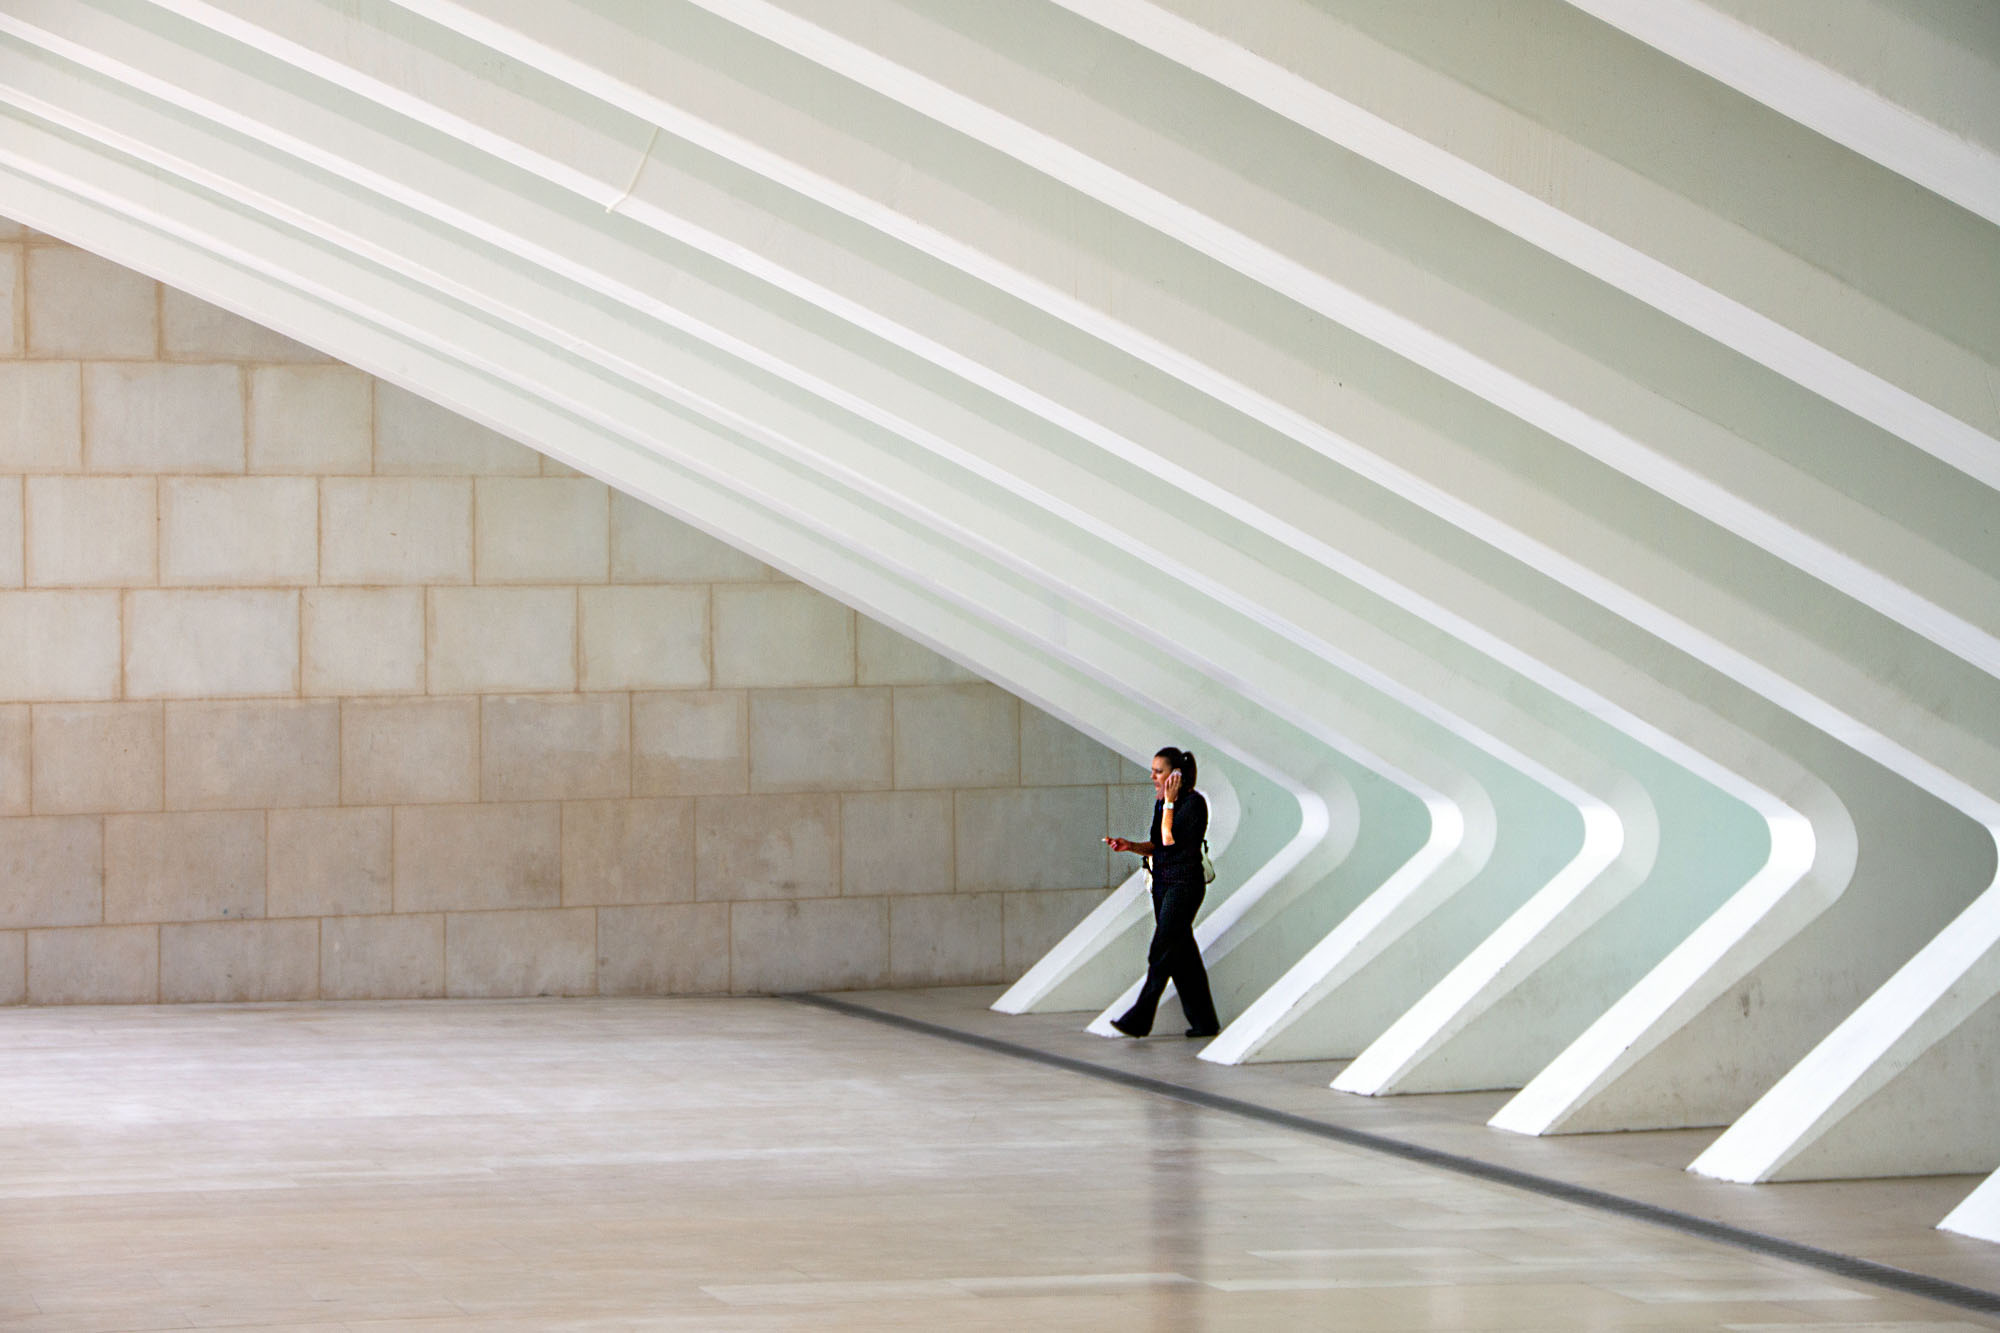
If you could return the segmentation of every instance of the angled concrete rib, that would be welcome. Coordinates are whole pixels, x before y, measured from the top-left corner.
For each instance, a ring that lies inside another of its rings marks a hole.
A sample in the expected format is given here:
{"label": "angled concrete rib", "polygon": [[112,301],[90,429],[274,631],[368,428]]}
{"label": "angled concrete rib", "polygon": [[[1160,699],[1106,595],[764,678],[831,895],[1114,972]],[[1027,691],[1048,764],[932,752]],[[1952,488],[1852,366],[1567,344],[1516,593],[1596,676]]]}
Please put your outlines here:
{"label": "angled concrete rib", "polygon": [[1087,928],[1087,929],[1093,932],[1097,930],[1102,923],[1102,920],[1091,922]]}
{"label": "angled concrete rib", "polygon": [[[885,470],[881,461],[877,460],[875,464],[866,468],[858,468],[857,471],[879,479]],[[650,364],[657,366],[660,360],[671,355],[666,349],[655,349],[652,356],[646,358]],[[462,273],[451,285],[460,290],[464,290],[476,284],[469,281]],[[771,411],[768,407],[760,420],[768,421],[782,418],[783,413]],[[645,337],[643,331],[628,331],[630,337],[643,341]],[[1142,591],[1135,591],[1132,596],[1143,598],[1146,594]],[[398,253],[408,253],[400,247],[396,247]],[[1416,756],[1420,762],[1425,762],[1422,756]],[[236,193],[244,192],[239,188]],[[1364,718],[1364,725],[1369,725]]]}
{"label": "angled concrete rib", "polygon": [[[1676,370],[1701,356],[1701,339],[1601,300],[1566,266],[1464,222],[1455,209],[1408,207],[1380,183],[1342,171],[1337,157],[1260,141],[1261,154],[1287,169],[1260,173],[1225,146],[1270,135],[1271,118],[1245,120],[1242,107],[1200,100],[1201,133],[1182,120],[1171,135],[1141,113],[1162,113],[1201,81],[1185,79],[1143,101],[1118,94],[1140,78],[1109,78],[1114,52],[1096,53],[1090,90],[1071,88],[1040,64],[1077,61],[1066,33],[1024,28],[1007,10],[888,3],[815,4],[810,0],[705,0],[704,6],[1125,214],[1185,246],[1314,311],[1577,450],[1627,474],[1987,669],[2000,668],[2000,581],[1881,519],[1871,509],[1766,451],[1746,449],[1733,432],[1688,407]],[[1143,338],[1203,365],[1225,365],[1208,346],[1213,317],[1179,334],[1099,313],[1097,332],[1144,356]],[[985,244],[985,276],[1053,309],[1057,299],[1025,246],[1007,274],[991,273],[994,261],[1015,256],[993,236]],[[1940,209],[1911,234],[1977,264],[1981,237],[1962,237],[1956,210]],[[1436,480],[1416,460],[1398,459],[1388,486]],[[1358,450],[1320,441],[1351,466],[1366,466]],[[1504,549],[1519,550],[1502,527],[1481,530]],[[1205,389],[1227,393],[1211,369]],[[902,207],[921,220],[921,199]],[[1729,372],[1703,364],[1702,377]]]}
{"label": "angled concrete rib", "polygon": [[1928,13],[1868,2],[1843,4],[1838,23],[1828,24],[1808,8],[1751,0],[1572,0],[1568,2],[1992,222],[2000,225],[2000,99],[1994,94],[2000,59],[1992,16],[1976,7],[1931,6]]}
{"label": "angled concrete rib", "polygon": [[[1706,89],[1600,41],[1576,60],[1589,27],[1540,5],[1454,6],[1448,26],[1427,6],[1280,0],[1241,6],[1196,0],[1062,0],[1065,7],[1193,71],[1526,241],[1985,483],[2000,484],[2000,408],[1982,388],[1981,360],[1895,306],[1867,298],[1824,267],[1768,237],[1729,195],[1760,173],[1755,144],[1708,134],[1703,151],[1745,159],[1742,165],[1704,180],[1682,175],[1670,186],[1647,174],[1649,145],[1632,119],[1604,116],[1574,92],[1576,69],[1610,70],[1600,80],[1626,102],[1650,108],[1642,123],[1712,120]],[[1552,24],[1570,38],[1563,44],[1510,41],[1506,23]]]}
{"label": "angled concrete rib", "polygon": [[[168,232],[131,221],[106,205],[58,189],[59,170],[23,174],[10,165],[0,172],[7,204],[32,224],[68,236],[133,265],[171,275],[192,290],[289,332],[318,338],[336,355],[407,383],[497,428],[517,432],[575,463],[601,469],[614,484],[774,560],[939,646],[985,662],[1004,683],[1055,708],[1070,708],[1103,739],[1134,750],[1165,730],[1177,733],[1189,725],[1186,719],[1148,711],[1130,686],[1155,656],[1129,647],[1092,657],[1129,670],[1115,685],[1100,681],[1040,647],[1015,622],[1036,620],[1037,597],[1003,574],[952,548],[917,549],[906,565],[857,556],[857,550],[891,551],[916,536],[851,497],[822,493],[813,523],[802,523],[789,504],[760,493],[773,480],[739,458],[726,468],[678,466],[604,425],[569,414],[507,375],[476,368],[482,357],[446,356],[436,335],[412,342],[364,315],[407,317],[410,307],[371,311],[366,282],[335,303],[322,280],[297,287],[272,275],[267,261],[246,269]],[[943,562],[976,590],[983,615],[972,615],[926,586]],[[145,205],[165,202],[127,184],[117,198],[163,223],[172,216]],[[714,436],[689,442],[726,448],[735,442]],[[1225,792],[1231,760],[1219,760]]]}
{"label": "angled concrete rib", "polygon": [[[1616,898],[1642,878],[1653,857],[1654,823],[1652,804],[1641,786],[1495,692],[1482,690],[1472,671],[1448,669],[1358,616],[1330,635],[1329,656],[1378,664],[1353,668],[1388,689],[1408,694],[1421,681],[1421,695],[1457,712],[1453,726],[1491,755],[1508,757],[1515,769],[1532,774],[1577,813],[1566,831],[1551,812],[1497,810],[1499,842],[1477,877],[1450,893],[1424,911],[1412,900],[1419,886],[1392,883],[1364,896],[1334,883],[1297,902],[1263,900],[1240,892],[1198,930],[1225,1013],[1231,1013],[1300,959],[1312,942],[1338,931],[1347,944],[1337,967],[1330,966],[1326,985],[1346,1028],[1326,1039],[1351,1051],[1404,1007],[1530,893],[1568,895],[1589,890]],[[1481,781],[1496,803],[1521,799],[1492,760],[1468,753],[1461,762],[1488,775]],[[1229,1051],[1242,1034],[1226,1033],[1216,1052]],[[1374,874],[1355,878],[1356,886],[1378,882]],[[1509,736],[1533,750],[1515,749]],[[1530,829],[1531,839],[1509,836]]]}
{"label": "angled concrete rib", "polygon": [[[1357,285],[1334,287],[1241,230],[1204,234],[1184,202],[1089,157],[1035,129],[1018,80],[959,76],[980,89],[977,97],[945,84],[937,34],[905,14],[812,8],[809,15],[762,0],[712,0],[710,7],[757,32],[1084,189],[1089,189],[1191,245],[1208,241],[1211,254],[1270,285],[1285,287],[1317,309],[1408,355],[1583,450],[1629,472],[1988,673],[2000,666],[2000,646],[1991,629],[1993,579],[1943,552],[1912,541],[1913,530],[1877,523],[1860,506],[1839,504],[1831,491],[1804,486],[1816,508],[1834,508],[1843,531],[1837,541],[1823,539],[1767,510],[1780,493],[1766,463],[1764,476],[1739,473],[1723,486],[1643,443],[1644,431],[1621,425],[1616,386],[1547,345],[1532,346],[1544,372],[1565,370],[1567,397],[1552,403],[1525,362],[1477,353],[1476,320],[1434,290],[1427,293],[1436,324],[1460,329],[1458,346],[1442,342],[1356,294]],[[1795,682],[1777,678],[1733,650],[1711,655],[1801,713],[1846,735],[1857,720],[1827,699],[1801,700]],[[1966,780],[1935,772],[1935,759],[1878,731],[1868,738],[1868,749],[1949,799]],[[1079,106],[1042,91],[1031,109],[1060,117],[1078,138]],[[988,53],[976,43],[950,47],[954,59],[977,61]],[[1182,189],[1200,178],[1185,158],[1175,164]],[[1014,115],[996,115],[994,104],[1010,97],[1025,105]],[[1751,480],[1765,509],[1744,502]],[[1683,434],[1700,434],[1690,418],[1675,426]],[[1227,209],[1211,205],[1205,220],[1220,220]],[[1980,818],[1977,799],[1960,806]],[[1646,405],[1656,417],[1664,403],[1656,399]],[[1932,219],[1948,231],[1950,219]]]}
{"label": "angled concrete rib", "polygon": [[1984,1182],[1940,1223],[1940,1228],[1978,1239],[2000,1242],[2000,1173],[1996,1173]]}
{"label": "angled concrete rib", "polygon": [[[1867,2],[1844,6],[1837,24],[1794,7],[1744,0],[1678,0],[1658,5],[1612,0],[1571,0],[1576,6],[1992,222],[2000,224],[2000,54],[1990,13],[1944,6],[1916,12]],[[1692,1169],[1735,1181],[1983,1169],[2000,1158],[2000,1137],[1991,1117],[1992,1053],[2000,1023],[2000,889],[1990,889],[1826,1038],[1698,1160]],[[1995,1239],[1990,1185],[1961,1207],[1944,1225]],[[1994,828],[1989,770],[1983,763],[1979,788],[1961,803]],[[1991,365],[1994,321],[1989,304],[1983,319],[1987,367]],[[1996,251],[1990,228],[1982,240],[1989,256]]]}
{"label": "angled concrete rib", "polygon": [[[647,182],[656,178],[658,171],[659,155],[656,149],[654,158],[650,160],[645,176],[639,183],[636,193],[643,196]],[[650,105],[649,99],[634,92],[634,100]],[[654,107],[650,114],[658,117],[668,114]],[[635,207],[635,203],[627,202],[620,205],[621,209],[631,209]],[[686,192],[681,190],[676,197],[684,197]],[[676,193],[669,190],[661,193],[671,195]],[[642,199],[636,206],[642,208],[644,204]],[[622,50],[629,44],[619,44]],[[532,49],[528,54],[535,54]]]}
{"label": "angled concrete rib", "polygon": [[[1332,5],[1333,20],[1427,72],[1440,119],[1365,82],[1368,113],[1408,135],[1351,162],[1323,94],[1352,76],[1269,55],[1270,30],[1176,5],[1083,4],[1060,44],[1015,30],[1017,11],[712,0],[703,6],[792,54],[678,6],[673,42],[648,25],[669,7],[412,0],[409,7],[550,74],[530,95],[431,50],[448,35],[377,4],[17,0],[0,29],[118,76],[265,146],[230,153],[164,116],[147,122],[18,45],[0,56],[18,105],[214,188],[268,185],[270,148],[310,165],[255,205],[321,238],[316,248],[30,125],[9,149],[20,177],[62,161],[85,211],[149,209],[158,234],[229,256],[244,278],[317,292],[323,321],[372,292],[368,321],[437,358],[439,381],[531,364],[549,410],[631,442],[698,418],[710,484],[823,535],[947,604],[1093,680],[1130,681],[1148,706],[1286,788],[1293,804],[1254,838],[1262,869],[1206,922],[1222,979],[1248,1000],[1234,1055],[1369,1053],[1354,1080],[1376,1091],[1536,1074],[1500,1122],[1534,1131],[1716,1122],[1757,1103],[1705,1162],[1725,1174],[1898,1169],[1989,1154],[1961,1056],[1993,1049],[2000,584],[1986,487],[1953,487],[1944,464],[1990,482],[1998,265],[1990,227],[1753,108],[1752,149],[1786,148],[1805,198],[1895,219],[1921,261],[1861,254],[1854,231],[1731,194],[1657,145],[1607,141],[1535,62],[1581,52],[1677,108],[1713,111],[1698,77],[1560,4],[1537,8],[1554,40],[1472,71],[1450,41],[1393,6]],[[1616,195],[1598,217],[1534,209],[1487,143],[1439,157],[1455,119],[1495,91]],[[1299,81],[1254,108],[1114,36],[1164,15],[1210,28]],[[1562,821],[1615,805],[1623,778],[1640,785],[1672,847],[1646,878]],[[1395,856],[1392,820],[1340,833],[1327,813],[1368,805],[1357,778],[1445,799],[1422,822],[1434,867]],[[1574,1006],[1483,1067],[1470,1050],[1549,987],[1590,978],[1588,1029]],[[1161,569],[1199,583],[1207,650],[1156,663]],[[1101,994],[1142,924],[1106,920],[1044,991]],[[1719,258],[1676,253],[1670,226],[1641,226],[1640,166],[1673,183],[1662,216],[1695,221]],[[239,40],[357,97],[238,79]],[[1681,845],[1701,809],[1745,818],[1721,864],[1703,865]],[[1708,891],[1706,919],[1666,911],[1673,874]],[[1133,512],[1073,498],[1091,484],[1139,489]],[[427,75],[403,88],[368,64],[415,53]],[[1435,954],[1433,974],[1384,980],[1403,948]],[[626,282],[579,251],[606,242],[641,275]],[[1384,690],[1428,662],[1465,683]],[[1379,832],[1391,849],[1371,885],[1356,849]],[[1466,31],[1505,35],[1502,10],[1473,7]],[[1052,701],[1059,715],[1084,718],[1102,692]],[[318,208],[284,195],[329,172]],[[1194,121],[1142,114],[1185,94]],[[414,214],[393,253],[370,232]],[[1191,552],[1162,550],[1158,525],[1189,533]],[[1265,145],[1239,164],[1215,156],[1229,141]],[[398,152],[406,114],[434,137]],[[167,9],[213,28],[163,29]]]}
{"label": "angled concrete rib", "polygon": [[[204,84],[205,91],[212,96],[217,83],[227,83],[228,74],[218,69],[215,73],[215,79]],[[1365,711],[1358,714],[1359,724],[1365,730],[1376,726]],[[1464,821],[1454,817],[1450,824],[1453,830],[1452,837],[1456,839],[1456,830]],[[462,290],[474,285],[460,279],[452,285]],[[1314,709],[1315,705],[1309,702],[1302,702],[1299,706],[1309,713]],[[384,248],[399,254],[408,252],[404,246]],[[1456,856],[1458,843],[1454,840],[1446,849]],[[1413,761],[1419,764],[1426,764],[1430,762],[1420,755],[1416,755]],[[1523,828],[1520,835],[1525,839],[1531,835],[1531,831]],[[1483,841],[1475,845],[1475,852],[1484,845]],[[657,363],[657,357],[649,358],[649,364]],[[403,189],[406,195],[410,187],[404,184]],[[1131,539],[1138,540],[1138,534],[1134,534]],[[823,356],[816,359],[823,362],[826,358]],[[375,169],[378,173],[382,168],[378,165]],[[1227,636],[1217,635],[1218,640]],[[271,109],[267,102],[266,107],[267,111]],[[1490,840],[1490,831],[1485,836]],[[247,121],[248,117],[238,117]],[[1477,798],[1483,803],[1484,798]]]}
{"label": "angled concrete rib", "polygon": [[[1099,1009],[1143,966],[1152,924],[1152,910],[1143,876],[1135,872],[1016,980],[995,1002],[993,1008],[1003,1013],[1060,1012]],[[1258,892],[1262,884],[1291,872],[1308,856],[1320,856],[1337,865],[1350,851],[1359,807],[1329,773],[1313,795],[1299,794],[1288,807],[1268,797],[1236,798],[1240,813],[1228,865],[1218,858],[1218,878],[1226,874],[1238,883],[1235,894]],[[1214,782],[1203,768],[1203,787],[1218,810]],[[1208,916],[1228,904],[1219,894],[1216,904],[1203,904]],[[1237,777],[1229,785],[1239,789],[1247,784]]]}
{"label": "angled concrete rib", "polygon": [[1989,889],[1862,1004],[1696,1159],[1691,1170],[1725,1179],[1749,1181],[1985,1171],[2000,1154],[2000,1126],[1993,1113],[1993,1094],[2000,1081],[1994,1038],[2000,1031],[2000,890]]}

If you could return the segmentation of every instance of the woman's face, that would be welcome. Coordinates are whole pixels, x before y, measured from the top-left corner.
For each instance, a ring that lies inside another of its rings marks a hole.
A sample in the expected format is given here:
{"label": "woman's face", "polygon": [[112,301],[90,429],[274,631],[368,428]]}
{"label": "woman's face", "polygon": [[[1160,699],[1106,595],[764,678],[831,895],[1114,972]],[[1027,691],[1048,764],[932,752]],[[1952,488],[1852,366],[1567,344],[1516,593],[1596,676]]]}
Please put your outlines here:
{"label": "woman's face", "polygon": [[1163,757],[1155,756],[1151,762],[1151,778],[1157,795],[1163,798],[1166,780],[1173,770],[1167,761]]}

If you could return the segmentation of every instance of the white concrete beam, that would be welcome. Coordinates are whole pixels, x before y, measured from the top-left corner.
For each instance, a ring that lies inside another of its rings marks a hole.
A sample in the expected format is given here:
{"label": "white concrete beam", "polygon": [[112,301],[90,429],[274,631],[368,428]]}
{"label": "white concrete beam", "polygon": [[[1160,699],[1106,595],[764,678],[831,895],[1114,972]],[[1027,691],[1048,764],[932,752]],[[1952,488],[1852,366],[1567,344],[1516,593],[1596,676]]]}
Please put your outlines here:
{"label": "white concrete beam", "polygon": [[[1955,737],[1947,730],[1923,724],[1912,727],[1897,713],[1892,691],[1871,693],[1871,682],[1846,678],[1815,663],[1814,650],[1802,640],[1774,639],[1775,653],[1730,647],[1718,653],[1716,646],[1738,631],[1715,635],[1733,609],[1727,599],[1714,599],[1701,607],[1700,629],[1690,625],[1677,641],[1747,683],[1852,739],[1905,774],[1962,798],[1969,791],[1976,797],[1985,779],[1962,774],[1981,771],[1970,731]],[[1593,585],[1586,590],[1628,615],[1641,608],[1617,588]],[[1791,586],[1779,579],[1750,600],[1762,615],[1783,615],[1763,600],[1775,594],[1781,601]],[[1649,597],[1661,597],[1672,579],[1664,562],[1655,574],[1647,571]],[[960,355],[974,366],[985,366],[989,342],[978,352]],[[1476,513],[1453,515],[1454,521],[1478,520]],[[1887,726],[1898,733],[1896,740],[1884,736],[1880,728]],[[1766,658],[1785,664],[1775,671]],[[1828,695],[1839,695],[1844,702],[1833,704]],[[1925,737],[1910,748],[1909,737]],[[1351,556],[1341,551],[1333,563]],[[1622,573],[1629,579],[1634,571],[1628,566]],[[1630,660],[1644,660],[1643,652]]]}
{"label": "white concrete beam", "polygon": [[[401,255],[411,252],[407,245],[383,245],[381,238],[377,237],[374,243],[382,253]],[[452,289],[460,291],[478,290],[483,284],[460,278],[451,284]],[[649,366],[657,366],[662,354],[656,354],[639,359]],[[288,199],[296,199],[299,191],[287,190],[282,193]],[[1142,533],[1133,533],[1129,540],[1143,540]],[[1376,672],[1375,679],[1387,679],[1381,673]],[[240,192],[242,188],[239,184],[235,192]],[[629,342],[629,337],[617,341]],[[1522,836],[1528,836],[1525,829]],[[1141,530],[1147,525],[1141,524]],[[187,169],[183,163],[182,170]]]}
{"label": "white concrete beam", "polygon": [[[1994,1114],[1994,1092],[2000,1088],[2000,893],[1989,891],[1951,923],[1818,1045],[1694,1161],[1691,1171],[1736,1182],[1985,1171],[2000,1158],[2000,1118]],[[1904,1140],[1900,1151],[1885,1154],[1880,1145],[1891,1138]]]}
{"label": "white concrete beam", "polygon": [[[833,499],[809,520],[785,505],[748,498],[731,466],[686,468],[605,428],[565,412],[505,374],[488,372],[352,313],[350,299],[337,301],[211,254],[205,248],[121,215],[131,199],[93,201],[56,188],[44,169],[27,175],[0,164],[0,192],[7,213],[142,270],[182,283],[185,289],[317,345],[340,358],[419,392],[586,470],[859,606],[870,614],[989,672],[995,679],[1129,754],[1141,753],[1158,735],[1200,730],[1185,719],[1150,713],[1134,694],[1131,677],[1109,684],[1066,665],[1000,616],[976,616],[932,590],[938,560],[974,570],[978,560],[935,550],[902,567],[858,553],[893,548],[877,518],[871,534],[865,512]],[[1008,602],[1007,582],[974,574],[986,580],[976,604],[989,611]],[[1217,765],[1227,771],[1232,741],[1217,736]],[[841,527],[842,508],[863,530]],[[1228,839],[1230,820],[1223,818],[1219,838]]]}
{"label": "white concrete beam", "polygon": [[[2000,671],[2000,581],[1880,521],[1867,507],[1772,459],[1760,458],[1707,417],[1641,382],[1642,369],[1610,366],[1604,344],[1584,355],[1475,288],[1452,285],[1450,253],[1475,250],[1474,236],[1430,232],[1409,208],[1398,216],[1402,247],[1333,221],[1144,124],[1115,115],[1087,94],[965,37],[921,8],[883,3],[825,5],[806,0],[698,0],[705,8],[1012,158],[1291,298],[1573,448],[1644,483],[1986,669]],[[1005,276],[990,273],[1003,251],[990,239],[981,256],[987,277],[1049,306],[1047,293],[1021,291],[1027,259]],[[1138,353],[1160,333],[1114,328],[1099,314],[1093,331]],[[1403,253],[1427,239],[1435,242],[1419,264]],[[1422,489],[1410,474],[1385,483],[1409,492]],[[1302,162],[1294,179],[1309,179],[1327,164]],[[870,223],[889,226],[872,200]],[[1495,266],[1528,260],[1496,255]],[[618,67],[598,52],[595,67]],[[651,34],[627,33],[628,45]],[[422,0],[450,8],[457,0]]]}
{"label": "white concrete beam", "polygon": [[[1202,0],[1062,0],[1065,7],[1285,118],[1532,244],[1991,486],[2000,485],[2000,454],[1990,400],[1979,388],[1988,366],[1924,325],[1877,301],[1865,300],[1822,268],[1645,174],[1642,159],[1612,157],[1607,145],[1582,142],[1553,121],[1532,119],[1514,101],[1477,87],[1377,37],[1338,7],[1282,0],[1246,6]],[[1434,10],[1407,6],[1365,16],[1398,35],[1435,20]],[[1543,78],[1542,71],[1523,69],[1520,80]]]}
{"label": "white concrete beam", "polygon": [[[852,483],[859,478],[870,478],[870,488],[880,488],[880,483],[885,476],[898,473],[898,463],[875,455],[869,463],[856,462],[844,469],[844,473]],[[980,544],[1001,552],[1010,548],[1016,548],[1028,543],[1021,534],[1016,534],[1016,538],[1012,540],[989,538]],[[746,424],[746,428],[755,428],[767,438],[776,438],[770,429],[770,420],[784,416],[784,412],[776,412],[776,410],[766,410],[766,418],[760,422],[754,422]],[[214,210],[210,210],[205,226],[211,230],[220,230],[232,225],[232,220],[223,216],[218,216]],[[1391,733],[1384,733],[1375,727],[1370,719],[1361,719],[1365,729],[1374,729],[1382,739],[1394,747],[1401,747],[1405,750],[1404,744]],[[1409,758],[1421,769],[1429,769],[1438,773],[1442,773],[1430,759],[1421,753],[1412,753]],[[1138,588],[1133,588],[1127,592],[1126,600],[1142,599],[1149,594]],[[1119,617],[1110,606],[1099,606],[1097,614],[1115,620]],[[1458,855],[1458,841],[1455,834],[1447,850],[1454,856]],[[1453,787],[1465,787],[1458,780],[1446,775],[1444,781]],[[988,500],[983,516],[989,520],[992,516],[992,500]],[[657,367],[661,360],[660,356],[651,356],[645,360]],[[314,257],[309,254],[303,258],[294,258],[294,262],[310,262]],[[41,161],[45,171],[48,166],[48,154],[44,154]],[[1455,831],[1462,826],[1462,821],[1454,821],[1451,828]],[[1477,855],[1481,845],[1475,845],[1468,855]],[[740,418],[730,418],[733,424],[744,424]],[[1324,694],[1324,679],[1318,679],[1318,684]],[[1472,789],[1468,789],[1468,794],[1478,798],[1478,793]],[[642,334],[635,332],[632,336],[642,339]],[[1442,809],[1450,809],[1450,803],[1446,803]],[[1490,842],[1490,830],[1485,836]],[[661,354],[670,360],[670,356],[666,356],[666,351]],[[1306,713],[1312,713],[1312,709],[1306,709]],[[907,477],[906,484],[912,484]],[[1159,616],[1154,616],[1157,621]],[[1485,799],[1480,799],[1483,804]]]}
{"label": "white concrete beam", "polygon": [[[1616,590],[1605,590],[1597,585],[1602,584],[1602,580],[1597,580],[1588,574],[1588,570],[1577,570],[1568,566],[1562,566],[1561,572],[1574,584],[1589,584],[1607,596],[1616,596]],[[1482,474],[1479,482],[1492,482],[1493,478],[1488,474]],[[1463,522],[1469,517],[1464,514],[1457,514],[1455,509],[1454,514]],[[1662,624],[1658,618],[1654,618],[1654,624]]]}
{"label": "white concrete beam", "polygon": [[1939,1224],[1940,1228],[1970,1237],[2000,1243],[2000,1172],[1990,1177]]}
{"label": "white concrete beam", "polygon": [[[1822,38],[1815,30],[1826,16],[1764,4],[1699,0],[1568,0],[1577,7],[1993,223],[2000,223],[2000,121],[1992,88],[1999,73],[1993,50],[1957,45],[1876,5],[1847,0],[1838,5],[1838,21]],[[1899,65],[1898,56],[1916,57]]]}

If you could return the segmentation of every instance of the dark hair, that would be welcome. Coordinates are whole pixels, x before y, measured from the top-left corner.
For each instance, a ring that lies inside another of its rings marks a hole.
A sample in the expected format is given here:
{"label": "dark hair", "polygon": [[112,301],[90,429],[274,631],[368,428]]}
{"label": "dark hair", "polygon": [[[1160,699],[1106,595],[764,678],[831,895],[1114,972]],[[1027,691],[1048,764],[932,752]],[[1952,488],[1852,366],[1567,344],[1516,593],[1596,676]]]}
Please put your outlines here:
{"label": "dark hair", "polygon": [[1169,746],[1158,751],[1155,757],[1167,760],[1171,769],[1179,771],[1182,776],[1182,785],[1184,789],[1194,789],[1197,781],[1197,763],[1194,752]]}

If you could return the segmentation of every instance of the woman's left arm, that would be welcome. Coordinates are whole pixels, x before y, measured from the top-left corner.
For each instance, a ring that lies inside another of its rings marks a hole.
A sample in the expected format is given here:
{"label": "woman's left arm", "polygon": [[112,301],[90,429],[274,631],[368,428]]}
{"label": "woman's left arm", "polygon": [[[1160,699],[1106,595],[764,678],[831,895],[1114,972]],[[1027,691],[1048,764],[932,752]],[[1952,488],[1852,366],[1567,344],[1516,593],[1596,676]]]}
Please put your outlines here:
{"label": "woman's left arm", "polygon": [[1163,790],[1163,806],[1161,814],[1161,845],[1170,846],[1175,845],[1174,826],[1175,800],[1180,790],[1181,774],[1176,770],[1167,777]]}

